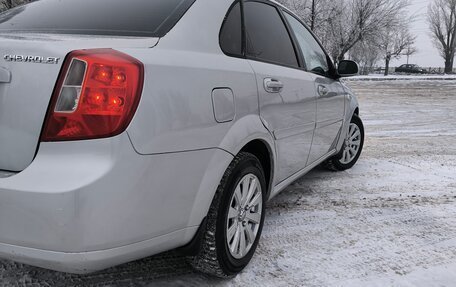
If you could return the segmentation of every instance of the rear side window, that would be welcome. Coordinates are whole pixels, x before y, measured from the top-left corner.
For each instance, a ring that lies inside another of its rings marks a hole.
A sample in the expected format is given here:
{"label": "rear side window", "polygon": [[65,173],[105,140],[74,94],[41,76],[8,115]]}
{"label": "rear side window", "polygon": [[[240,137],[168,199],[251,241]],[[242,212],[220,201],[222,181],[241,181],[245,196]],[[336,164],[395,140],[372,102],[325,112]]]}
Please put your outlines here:
{"label": "rear side window", "polygon": [[12,9],[0,14],[0,31],[25,32],[98,35],[129,36],[162,37],[175,25],[195,0],[39,0],[27,5]]}
{"label": "rear side window", "polygon": [[246,50],[248,56],[257,59],[293,67],[299,67],[297,58],[290,36],[280,15],[276,8],[270,5],[257,2],[246,2],[244,5],[244,13],[247,45]]}
{"label": "rear side window", "polygon": [[220,35],[220,45],[224,53],[230,55],[242,56],[242,20],[241,7],[239,2],[233,6],[233,7],[228,13],[221,30]]}

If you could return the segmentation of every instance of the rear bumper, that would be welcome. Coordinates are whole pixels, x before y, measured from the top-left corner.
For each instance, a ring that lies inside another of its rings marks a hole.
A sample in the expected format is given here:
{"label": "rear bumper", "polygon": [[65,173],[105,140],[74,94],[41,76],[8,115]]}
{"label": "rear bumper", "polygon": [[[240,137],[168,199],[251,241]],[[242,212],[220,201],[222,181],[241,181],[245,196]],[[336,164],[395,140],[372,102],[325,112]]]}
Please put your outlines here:
{"label": "rear bumper", "polygon": [[75,253],[70,253],[51,251],[31,248],[0,243],[0,257],[17,262],[57,271],[76,274],[85,274],[105,269],[112,266],[157,254],[166,250],[172,249],[176,247],[174,242],[176,238],[185,238],[188,234],[197,232],[197,227],[181,230],[173,233],[137,243],[110,249],[95,251]]}
{"label": "rear bumper", "polygon": [[[140,155],[135,152],[126,133],[114,138],[90,141],[55,143],[43,143],[33,163],[21,173],[5,178],[0,178],[0,257],[44,268],[73,273],[87,273],[155,254],[184,245],[191,241],[207,211],[208,205],[200,199],[216,188],[217,177],[207,173],[212,170],[220,171],[233,158],[230,154],[218,149],[155,155]],[[213,183],[207,184],[207,178],[213,179]]]}

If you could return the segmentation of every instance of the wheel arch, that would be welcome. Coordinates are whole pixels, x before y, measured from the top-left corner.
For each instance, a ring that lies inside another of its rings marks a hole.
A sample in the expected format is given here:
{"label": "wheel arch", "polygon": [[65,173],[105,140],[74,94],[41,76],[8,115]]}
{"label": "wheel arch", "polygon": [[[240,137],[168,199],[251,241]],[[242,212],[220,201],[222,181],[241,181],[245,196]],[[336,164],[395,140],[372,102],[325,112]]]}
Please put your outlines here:
{"label": "wheel arch", "polygon": [[348,133],[349,126],[352,118],[355,115],[359,116],[360,112],[359,103],[356,97],[351,90],[347,86],[346,91],[346,108],[344,122],[340,132],[336,147],[337,152],[339,152],[343,146],[346,133]]}
{"label": "wheel arch", "polygon": [[246,152],[251,154],[258,158],[261,164],[265,176],[266,182],[268,186],[267,197],[265,198],[269,198],[271,194],[273,179],[274,169],[274,165],[273,154],[271,149],[269,145],[264,141],[260,139],[255,139],[250,142],[243,147],[240,152]]}
{"label": "wheel arch", "polygon": [[355,107],[357,108],[355,109],[353,114],[359,116],[359,107]]}
{"label": "wheel arch", "polygon": [[[274,167],[274,153],[272,147],[263,139],[257,138],[248,142],[241,148],[237,154],[248,152],[258,158],[262,167],[268,187],[266,199],[270,199],[273,185]],[[181,254],[188,256],[196,256],[201,250],[207,223],[207,214],[215,198],[218,185],[217,183],[215,190],[211,193],[210,204],[205,212],[205,216],[201,219],[201,223],[198,229],[192,238],[193,238],[188,244],[178,249]],[[233,160],[230,160],[224,171],[226,171]],[[201,202],[197,198],[195,202]],[[191,218],[196,215],[192,214]],[[194,207],[194,213],[196,212]],[[232,159],[236,157],[233,156]],[[201,213],[199,215],[201,218]],[[221,177],[223,177],[222,173]]]}
{"label": "wheel arch", "polygon": [[238,155],[241,152],[248,152],[254,155],[259,159],[264,171],[268,186],[267,198],[269,199],[274,185],[275,173],[277,169],[277,156],[274,138],[264,125],[261,119],[258,115],[248,115],[235,123],[222,142],[220,148],[229,151],[234,156]]}
{"label": "wheel arch", "polygon": [[189,217],[188,226],[193,226],[200,225],[208,212],[220,181],[231,163],[234,157],[241,152],[248,152],[258,157],[263,168],[268,182],[268,193],[267,199],[269,199],[274,182],[274,178],[277,162],[274,141],[270,133],[264,126],[258,115],[249,115],[236,121],[226,135],[219,146],[218,151],[214,157],[208,164],[206,173],[203,177],[196,198],[194,198],[192,212]]}

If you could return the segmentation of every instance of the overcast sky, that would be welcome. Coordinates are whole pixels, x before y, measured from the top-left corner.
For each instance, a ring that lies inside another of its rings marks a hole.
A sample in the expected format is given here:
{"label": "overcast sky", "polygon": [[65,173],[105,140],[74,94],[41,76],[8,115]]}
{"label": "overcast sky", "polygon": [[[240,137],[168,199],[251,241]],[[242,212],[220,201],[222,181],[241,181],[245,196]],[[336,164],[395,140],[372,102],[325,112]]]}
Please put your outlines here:
{"label": "overcast sky", "polygon": [[[417,64],[423,67],[444,67],[444,60],[440,56],[438,50],[434,46],[431,39],[430,35],[429,26],[426,17],[428,5],[431,3],[431,0],[411,0],[411,5],[409,9],[410,11],[410,15],[416,16],[416,20],[411,26],[411,31],[417,36],[416,45],[418,49],[418,53],[410,57],[410,64]],[[406,63],[407,59],[406,57],[402,57],[402,58],[393,62],[392,65],[395,66]]]}

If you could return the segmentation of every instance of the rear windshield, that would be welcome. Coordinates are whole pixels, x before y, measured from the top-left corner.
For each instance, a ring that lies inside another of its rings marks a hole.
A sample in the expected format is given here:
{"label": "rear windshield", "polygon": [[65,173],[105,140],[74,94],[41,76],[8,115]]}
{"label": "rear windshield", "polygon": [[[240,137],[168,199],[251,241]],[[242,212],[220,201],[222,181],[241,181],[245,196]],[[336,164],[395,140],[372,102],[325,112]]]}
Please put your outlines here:
{"label": "rear windshield", "polygon": [[179,20],[195,0],[41,0],[0,13],[0,32],[27,32],[73,34],[119,36],[163,37]]}

